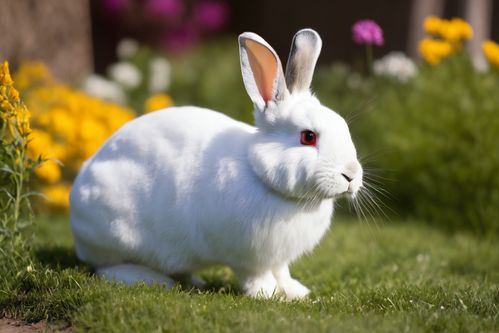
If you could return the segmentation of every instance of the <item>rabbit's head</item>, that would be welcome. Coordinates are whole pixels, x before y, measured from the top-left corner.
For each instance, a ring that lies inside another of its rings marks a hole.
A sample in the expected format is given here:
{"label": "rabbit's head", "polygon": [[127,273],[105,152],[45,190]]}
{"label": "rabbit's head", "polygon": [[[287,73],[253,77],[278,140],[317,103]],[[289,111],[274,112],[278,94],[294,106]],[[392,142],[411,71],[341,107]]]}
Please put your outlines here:
{"label": "rabbit's head", "polygon": [[242,33],[239,38],[241,65],[244,84],[249,95],[254,104],[255,123],[258,130],[249,149],[249,157],[254,171],[263,182],[273,190],[287,197],[303,200],[318,201],[339,196],[343,194],[354,196],[362,185],[362,168],[357,159],[356,150],[351,138],[347,124],[342,117],[330,109],[322,105],[310,91],[313,73],[321,48],[322,42],[318,34],[310,29],[302,29],[294,37],[286,68],[285,74],[278,56],[269,44],[259,36],[253,33]]}

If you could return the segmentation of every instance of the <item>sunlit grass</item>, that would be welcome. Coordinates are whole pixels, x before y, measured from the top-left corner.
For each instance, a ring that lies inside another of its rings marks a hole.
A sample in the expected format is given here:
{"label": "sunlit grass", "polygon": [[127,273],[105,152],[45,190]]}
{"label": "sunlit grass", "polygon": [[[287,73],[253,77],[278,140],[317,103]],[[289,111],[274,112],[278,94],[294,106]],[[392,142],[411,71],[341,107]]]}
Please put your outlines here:
{"label": "sunlit grass", "polygon": [[220,266],[200,273],[208,282],[208,291],[166,290],[157,286],[138,285],[130,287],[109,284],[93,276],[90,268],[78,261],[74,254],[67,220],[61,217],[40,219],[35,226],[33,245],[35,258],[31,261],[20,258],[14,267],[1,267],[0,305],[3,314],[31,321],[43,320],[62,321],[79,329],[99,332],[208,331],[289,331],[300,332],[333,331],[356,332],[389,331],[395,332],[492,331],[499,330],[497,305],[499,301],[499,246],[496,238],[480,238],[464,233],[448,235],[439,230],[415,223],[386,223],[378,221],[378,227],[373,227],[348,219],[339,219],[313,254],[304,257],[292,267],[292,274],[313,290],[310,299],[302,302],[287,302],[253,300],[240,294],[237,282],[231,271]]}

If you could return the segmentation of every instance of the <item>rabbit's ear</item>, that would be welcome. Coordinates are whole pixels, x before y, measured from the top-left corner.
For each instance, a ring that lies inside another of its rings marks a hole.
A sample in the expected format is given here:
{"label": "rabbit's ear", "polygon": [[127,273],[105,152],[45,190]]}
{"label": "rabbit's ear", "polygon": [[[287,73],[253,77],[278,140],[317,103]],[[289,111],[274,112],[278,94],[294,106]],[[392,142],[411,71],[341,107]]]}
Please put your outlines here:
{"label": "rabbit's ear", "polygon": [[261,110],[265,109],[266,104],[270,101],[281,101],[288,93],[280,60],[273,48],[262,38],[256,34],[247,31],[239,36],[240,55],[241,67],[244,84],[248,94],[255,105]]}
{"label": "rabbit's ear", "polygon": [[318,33],[311,29],[302,29],[296,33],[293,39],[289,56],[286,68],[285,78],[288,89],[292,93],[307,90],[309,90],[316,63],[322,47],[322,41]]}

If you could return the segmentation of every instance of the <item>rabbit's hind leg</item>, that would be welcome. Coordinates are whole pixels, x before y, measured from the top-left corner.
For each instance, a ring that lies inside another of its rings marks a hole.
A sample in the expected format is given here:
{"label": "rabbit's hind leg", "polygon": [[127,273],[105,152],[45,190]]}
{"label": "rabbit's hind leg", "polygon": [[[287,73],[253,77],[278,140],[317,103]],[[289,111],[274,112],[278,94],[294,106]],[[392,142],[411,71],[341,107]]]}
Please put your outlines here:
{"label": "rabbit's hind leg", "polygon": [[96,269],[96,275],[104,278],[110,281],[115,281],[122,282],[126,284],[132,284],[140,282],[144,282],[147,284],[159,284],[164,285],[169,288],[173,287],[175,281],[169,277],[150,268],[143,266],[131,264],[119,264],[117,265],[101,267]]}
{"label": "rabbit's hind leg", "polygon": [[182,287],[187,289],[196,288],[201,290],[206,286],[206,282],[201,278],[193,275],[189,273],[184,273],[182,274],[175,274],[171,275],[172,279],[179,282],[182,286]]}

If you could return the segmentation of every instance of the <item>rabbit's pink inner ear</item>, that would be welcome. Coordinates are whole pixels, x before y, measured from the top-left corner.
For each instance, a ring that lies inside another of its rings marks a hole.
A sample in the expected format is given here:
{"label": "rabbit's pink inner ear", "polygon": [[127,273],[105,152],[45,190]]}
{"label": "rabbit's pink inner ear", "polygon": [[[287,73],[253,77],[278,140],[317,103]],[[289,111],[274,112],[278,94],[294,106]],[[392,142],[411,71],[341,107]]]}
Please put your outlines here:
{"label": "rabbit's pink inner ear", "polygon": [[273,85],[277,72],[278,62],[273,53],[269,49],[257,42],[250,40],[246,40],[245,42],[249,61],[255,82],[262,97],[265,102],[266,103],[272,99],[273,95]]}

